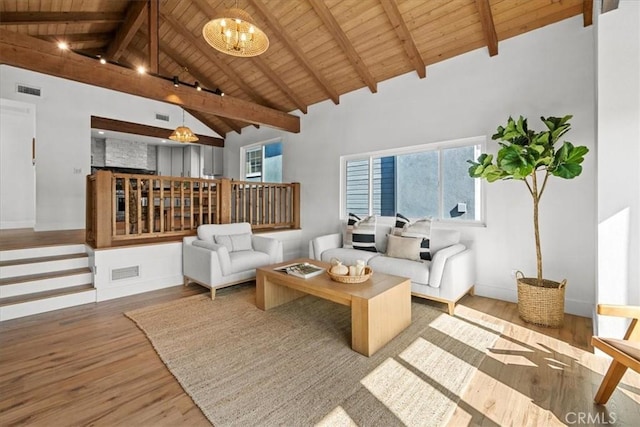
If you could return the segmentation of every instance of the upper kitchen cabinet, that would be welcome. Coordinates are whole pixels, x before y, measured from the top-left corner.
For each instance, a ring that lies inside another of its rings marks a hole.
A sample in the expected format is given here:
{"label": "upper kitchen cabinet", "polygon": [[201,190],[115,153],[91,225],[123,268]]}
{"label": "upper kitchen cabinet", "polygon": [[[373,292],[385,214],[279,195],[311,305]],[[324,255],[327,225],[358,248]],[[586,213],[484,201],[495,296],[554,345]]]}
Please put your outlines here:
{"label": "upper kitchen cabinet", "polygon": [[221,147],[202,146],[203,168],[203,176],[214,176],[218,177],[223,175],[223,148]]}

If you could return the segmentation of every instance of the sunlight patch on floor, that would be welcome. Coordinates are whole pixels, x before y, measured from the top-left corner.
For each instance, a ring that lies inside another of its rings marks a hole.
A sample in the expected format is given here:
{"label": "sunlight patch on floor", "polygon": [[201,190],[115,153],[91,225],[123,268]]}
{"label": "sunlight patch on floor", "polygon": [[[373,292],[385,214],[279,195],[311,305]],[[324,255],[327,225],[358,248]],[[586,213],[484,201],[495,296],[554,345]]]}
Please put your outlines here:
{"label": "sunlight patch on floor", "polygon": [[357,425],[351,418],[345,410],[340,406],[338,406],[332,411],[324,417],[321,421],[316,424],[316,427],[357,427]]}
{"label": "sunlight patch on floor", "polygon": [[438,346],[422,338],[418,338],[406,349],[398,356],[413,366],[425,375],[440,384],[447,389],[457,394],[461,392],[460,385],[468,382],[468,376],[473,375],[475,367]]}
{"label": "sunlight patch on floor", "polygon": [[415,425],[419,421],[442,419],[449,404],[440,404],[436,402],[451,401],[446,396],[396,361],[392,359],[388,359],[361,381],[362,385],[371,393],[406,425]]}

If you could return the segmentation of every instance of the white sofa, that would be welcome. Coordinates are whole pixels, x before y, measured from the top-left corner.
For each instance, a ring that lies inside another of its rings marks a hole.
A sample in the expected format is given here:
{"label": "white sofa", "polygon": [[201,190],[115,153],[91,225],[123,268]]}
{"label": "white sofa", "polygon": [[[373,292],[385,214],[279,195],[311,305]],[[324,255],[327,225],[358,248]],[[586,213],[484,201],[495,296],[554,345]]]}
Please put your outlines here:
{"label": "white sofa", "polygon": [[469,243],[465,244],[460,243],[460,231],[431,228],[430,243],[432,261],[415,261],[407,259],[389,257],[385,255],[387,243],[387,234],[392,233],[393,227],[377,223],[375,237],[377,253],[356,249],[342,247],[342,234],[338,233],[316,237],[309,242],[309,258],[328,262],[335,257],[347,265],[355,265],[356,260],[363,260],[375,271],[410,278],[412,295],[448,304],[448,314],[453,315],[455,303],[467,293],[473,295],[475,278],[475,262],[473,249]]}
{"label": "white sofa", "polygon": [[[283,261],[283,244],[276,239],[259,236],[252,234],[250,223],[236,223],[234,224],[210,224],[198,226],[197,235],[183,238],[183,273],[185,286],[192,282],[202,285],[211,289],[211,298],[215,299],[215,289],[252,280],[256,275],[255,268]],[[216,243],[215,236],[223,243]]]}

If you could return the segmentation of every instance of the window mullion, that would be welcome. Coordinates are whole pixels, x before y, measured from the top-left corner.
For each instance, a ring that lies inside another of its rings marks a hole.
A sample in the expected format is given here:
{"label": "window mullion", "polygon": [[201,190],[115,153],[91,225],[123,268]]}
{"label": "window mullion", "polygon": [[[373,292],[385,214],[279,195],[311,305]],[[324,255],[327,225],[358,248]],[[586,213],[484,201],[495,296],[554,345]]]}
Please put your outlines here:
{"label": "window mullion", "polygon": [[444,219],[444,191],[443,180],[444,176],[443,165],[444,161],[443,156],[443,150],[438,148],[438,183],[439,205],[439,210],[438,208],[439,215],[439,219]]}
{"label": "window mullion", "polygon": [[369,211],[368,215],[372,215],[373,211],[373,197],[374,199],[373,192],[373,157],[369,156],[369,174],[368,187],[369,185],[368,192],[368,211]]}

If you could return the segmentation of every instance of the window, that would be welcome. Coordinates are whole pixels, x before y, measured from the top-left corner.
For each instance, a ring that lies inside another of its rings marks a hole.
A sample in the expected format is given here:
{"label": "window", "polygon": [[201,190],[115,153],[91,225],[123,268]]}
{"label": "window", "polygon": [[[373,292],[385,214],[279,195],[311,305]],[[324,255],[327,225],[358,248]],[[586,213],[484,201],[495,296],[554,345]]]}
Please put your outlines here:
{"label": "window", "polygon": [[243,176],[246,181],[277,182],[282,182],[282,142],[278,140],[242,148],[244,161]]}
{"label": "window", "polygon": [[350,212],[359,215],[395,216],[398,212],[410,218],[427,217],[442,220],[465,221],[478,222],[482,220],[480,191],[481,186],[479,181],[469,177],[467,160],[474,159],[480,154],[485,137],[477,137],[458,141],[431,144],[407,150],[391,150],[383,152],[343,157],[343,195],[344,217]]}

